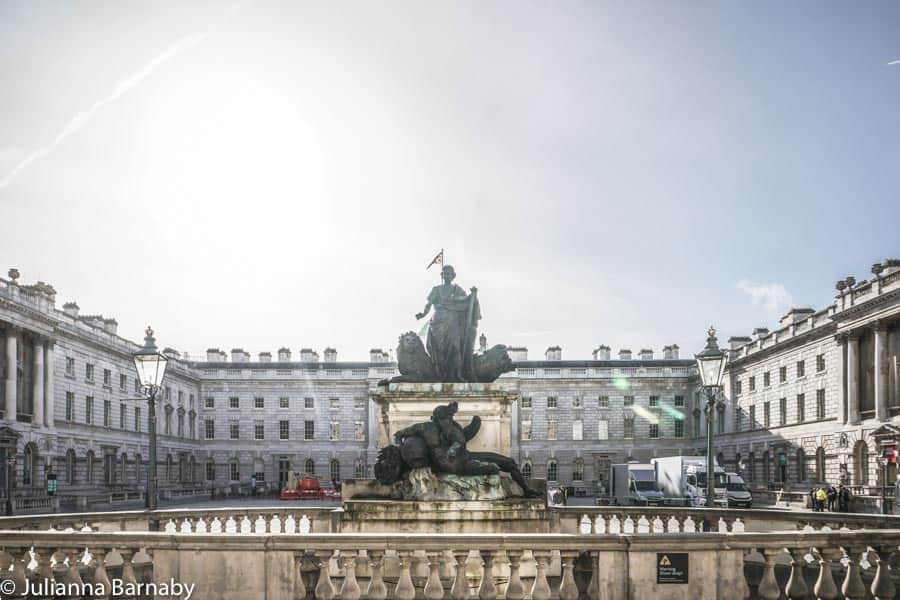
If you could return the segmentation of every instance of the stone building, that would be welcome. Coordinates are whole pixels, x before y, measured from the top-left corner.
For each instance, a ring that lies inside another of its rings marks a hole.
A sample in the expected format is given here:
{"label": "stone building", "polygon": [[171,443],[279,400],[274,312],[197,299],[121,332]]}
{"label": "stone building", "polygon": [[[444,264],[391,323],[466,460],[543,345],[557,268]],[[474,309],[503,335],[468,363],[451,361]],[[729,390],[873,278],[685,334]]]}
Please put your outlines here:
{"label": "stone building", "polygon": [[[715,413],[716,449],[720,462],[758,483],[845,479],[864,486],[878,483],[881,449],[895,444],[895,432],[900,432],[898,386],[900,262],[892,260],[874,266],[871,281],[842,280],[834,304],[820,311],[792,308],[775,331],[757,327],[752,336],[729,339],[732,361],[726,386]],[[382,349],[372,348],[367,361],[342,362],[336,350],[301,348],[296,356],[285,346],[274,354],[210,348],[204,358],[164,349],[170,360],[158,405],[160,488],[246,485],[252,476],[263,483],[284,481],[288,470],[311,472],[327,480],[369,476],[377,453],[372,393],[378,381],[396,374],[396,366]],[[148,449],[146,402],[140,398],[131,356],[141,346],[118,335],[116,319],[82,314],[74,301],[57,308],[55,289],[46,283],[20,284],[15,269],[0,284],[0,465],[7,461],[4,440],[15,444],[15,493],[42,493],[48,472],[56,473],[60,495],[87,496],[112,488],[141,489],[145,484]],[[528,360],[527,348],[509,348],[517,370],[502,377],[505,385],[516,387],[520,400],[513,410],[513,453],[527,473],[590,494],[604,487],[609,463],[676,454],[697,454],[704,451],[704,406],[692,357],[680,358],[678,345],[666,346],[659,355],[649,349],[612,351],[601,344],[589,360],[564,360],[560,346],[548,348],[542,360]],[[0,468],[0,494],[5,492],[5,470]]]}

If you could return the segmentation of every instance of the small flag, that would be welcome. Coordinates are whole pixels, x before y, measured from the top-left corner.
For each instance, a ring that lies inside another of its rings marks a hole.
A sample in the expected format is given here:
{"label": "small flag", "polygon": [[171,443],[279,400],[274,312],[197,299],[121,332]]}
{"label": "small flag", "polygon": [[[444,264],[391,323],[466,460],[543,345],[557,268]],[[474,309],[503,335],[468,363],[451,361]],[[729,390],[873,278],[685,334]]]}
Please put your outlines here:
{"label": "small flag", "polygon": [[443,257],[444,251],[442,248],[441,250],[434,258],[429,264],[426,268],[426,270],[430,268],[432,266],[436,264],[444,265],[443,264]]}

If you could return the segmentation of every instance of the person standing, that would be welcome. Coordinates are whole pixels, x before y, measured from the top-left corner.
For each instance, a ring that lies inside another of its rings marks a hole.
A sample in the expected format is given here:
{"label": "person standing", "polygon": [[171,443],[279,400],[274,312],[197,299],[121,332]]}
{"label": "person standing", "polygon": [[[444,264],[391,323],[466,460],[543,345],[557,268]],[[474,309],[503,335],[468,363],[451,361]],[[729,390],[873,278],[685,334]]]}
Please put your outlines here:
{"label": "person standing", "polygon": [[838,491],[838,500],[839,510],[842,512],[850,512],[850,494],[849,489],[840,483]]}
{"label": "person standing", "polygon": [[827,504],[829,512],[834,512],[837,499],[837,492],[834,486],[829,485],[827,492]]}
{"label": "person standing", "polygon": [[816,495],[817,489],[816,487],[812,487],[809,493],[810,499],[810,508],[813,512],[817,512],[817,500]]}
{"label": "person standing", "polygon": [[817,489],[816,494],[818,512],[824,512],[824,510],[827,498],[827,493],[823,486]]}

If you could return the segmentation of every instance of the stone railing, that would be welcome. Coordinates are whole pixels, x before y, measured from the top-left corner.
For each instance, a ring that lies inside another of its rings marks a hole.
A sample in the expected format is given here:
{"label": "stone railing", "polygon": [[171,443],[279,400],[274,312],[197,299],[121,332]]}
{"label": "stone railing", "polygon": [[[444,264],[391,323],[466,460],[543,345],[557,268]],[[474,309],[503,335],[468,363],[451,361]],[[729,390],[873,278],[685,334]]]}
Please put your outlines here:
{"label": "stone railing", "polygon": [[[93,584],[91,595],[105,597],[112,583],[170,585],[165,591],[156,590],[157,597],[186,597],[173,589],[175,583],[190,587],[193,598],[264,598],[268,600],[388,598],[519,599],[631,598],[638,600],[665,598],[744,599],[815,598],[886,599],[896,595],[888,560],[900,544],[900,530],[867,530],[851,532],[805,532],[638,535],[517,534],[513,535],[401,534],[199,534],[0,531],[0,588],[10,597],[8,579],[18,593],[46,589],[50,581],[65,585]],[[659,583],[660,568],[671,561],[685,567],[683,583]],[[70,586],[62,596],[80,597]]]}

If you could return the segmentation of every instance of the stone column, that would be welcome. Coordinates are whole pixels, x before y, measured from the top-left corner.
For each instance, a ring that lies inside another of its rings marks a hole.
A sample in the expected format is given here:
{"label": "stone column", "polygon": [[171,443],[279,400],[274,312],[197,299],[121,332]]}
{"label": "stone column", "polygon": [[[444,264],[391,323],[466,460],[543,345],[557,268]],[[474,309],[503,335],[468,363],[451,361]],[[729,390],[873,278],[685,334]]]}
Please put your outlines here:
{"label": "stone column", "polygon": [[51,340],[46,340],[43,345],[44,359],[44,398],[45,402],[44,415],[44,425],[50,427],[54,427],[55,423],[55,418],[54,414],[55,406],[54,361],[53,347],[55,343]]}
{"label": "stone column", "polygon": [[15,422],[17,415],[17,369],[18,341],[20,333],[19,329],[13,326],[9,326],[6,330],[6,355],[7,363],[6,367],[7,373],[5,384],[5,420],[8,422]]}
{"label": "stone column", "polygon": [[33,350],[33,364],[32,379],[33,401],[33,416],[32,424],[42,428],[44,422],[44,364],[43,341],[39,338],[35,338]]}
{"label": "stone column", "polygon": [[859,361],[858,357],[859,343],[859,338],[856,336],[847,337],[847,359],[846,364],[847,386],[847,424],[852,425],[857,425],[860,421],[859,398]]}
{"label": "stone column", "polygon": [[876,418],[881,421],[885,421],[889,419],[889,413],[888,406],[889,402],[888,393],[888,367],[887,328],[883,323],[879,323],[875,326],[874,333],[874,362],[875,384],[874,388],[875,396],[875,400]]}

